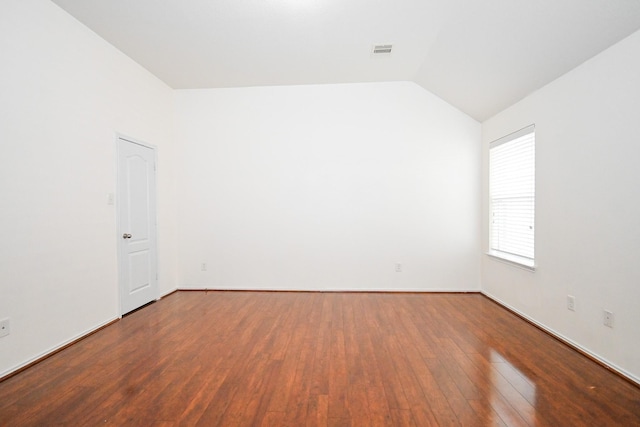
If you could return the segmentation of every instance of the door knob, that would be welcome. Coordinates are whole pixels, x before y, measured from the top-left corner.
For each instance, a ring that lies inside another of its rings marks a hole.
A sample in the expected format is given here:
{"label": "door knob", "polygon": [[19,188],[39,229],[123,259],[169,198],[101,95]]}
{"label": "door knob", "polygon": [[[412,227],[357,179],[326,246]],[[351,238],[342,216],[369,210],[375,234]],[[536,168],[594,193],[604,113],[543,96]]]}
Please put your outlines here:
{"label": "door knob", "polygon": [[125,233],[124,235],[123,233],[123,238],[126,239],[128,239],[132,237],[132,235],[130,234]]}

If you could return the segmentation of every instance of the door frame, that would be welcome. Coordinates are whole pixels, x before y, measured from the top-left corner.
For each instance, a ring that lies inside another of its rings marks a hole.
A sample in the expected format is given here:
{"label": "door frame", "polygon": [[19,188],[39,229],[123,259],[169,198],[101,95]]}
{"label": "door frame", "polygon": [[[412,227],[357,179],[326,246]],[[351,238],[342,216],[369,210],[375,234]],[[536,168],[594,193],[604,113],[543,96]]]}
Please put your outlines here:
{"label": "door frame", "polygon": [[123,233],[121,221],[120,184],[120,153],[119,142],[123,141],[134,144],[139,145],[152,150],[154,163],[154,172],[156,175],[154,192],[156,201],[152,216],[154,220],[153,225],[155,237],[154,246],[154,258],[156,281],[156,295],[154,295],[154,301],[160,300],[160,293],[158,280],[159,276],[158,271],[159,267],[158,262],[157,201],[157,147],[135,138],[130,137],[116,131],[114,139],[115,148],[116,178],[115,206],[116,222],[117,267],[118,311],[118,317],[122,318],[124,314],[123,309],[122,298],[124,293],[123,288],[125,282],[123,268],[122,269],[124,253],[121,243],[121,237]]}

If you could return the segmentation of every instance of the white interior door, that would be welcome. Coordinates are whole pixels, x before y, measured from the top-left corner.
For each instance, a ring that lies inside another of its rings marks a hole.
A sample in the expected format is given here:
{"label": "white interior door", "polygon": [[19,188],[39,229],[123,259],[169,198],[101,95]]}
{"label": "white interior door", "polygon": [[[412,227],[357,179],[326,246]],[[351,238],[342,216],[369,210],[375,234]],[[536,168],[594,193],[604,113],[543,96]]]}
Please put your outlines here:
{"label": "white interior door", "polygon": [[117,141],[118,155],[118,191],[117,195],[119,219],[118,223],[120,300],[121,314],[124,314],[158,298],[156,231],[156,194],[155,149],[118,137]]}

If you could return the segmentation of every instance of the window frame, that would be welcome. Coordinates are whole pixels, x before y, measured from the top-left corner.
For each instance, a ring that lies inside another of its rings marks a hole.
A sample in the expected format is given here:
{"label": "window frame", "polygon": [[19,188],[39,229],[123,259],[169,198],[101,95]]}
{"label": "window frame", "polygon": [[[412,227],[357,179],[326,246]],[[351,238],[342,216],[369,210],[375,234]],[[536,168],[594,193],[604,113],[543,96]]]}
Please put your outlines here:
{"label": "window frame", "polygon": [[[536,180],[535,171],[535,125],[533,124],[489,143],[489,149],[488,163],[489,171],[488,191],[489,213],[489,230],[487,255],[497,260],[505,262],[534,272],[536,268],[535,248],[536,232],[535,217],[536,205],[535,201],[536,197],[535,184]],[[493,194],[494,190],[492,180],[492,168],[495,167],[492,161],[492,154],[491,149],[520,140],[530,135],[533,135],[531,148],[533,157],[530,161],[532,162],[532,173],[528,175],[533,181],[531,184],[533,187],[532,198],[532,210],[529,211],[533,218],[531,228],[532,226],[531,246],[532,258],[523,254],[512,253],[494,248],[494,199]]]}

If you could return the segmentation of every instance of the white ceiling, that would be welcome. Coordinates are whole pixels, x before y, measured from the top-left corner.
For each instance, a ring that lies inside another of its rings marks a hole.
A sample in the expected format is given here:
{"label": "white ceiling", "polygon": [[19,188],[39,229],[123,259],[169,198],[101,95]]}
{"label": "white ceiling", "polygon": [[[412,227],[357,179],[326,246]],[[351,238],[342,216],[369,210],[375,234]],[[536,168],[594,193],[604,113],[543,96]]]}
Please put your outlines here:
{"label": "white ceiling", "polygon": [[[476,119],[483,121],[632,33],[640,29],[640,0],[161,0],[51,0],[175,89],[271,85],[316,84],[407,80],[414,81]],[[373,57],[370,52],[372,44],[394,43],[393,53],[386,57]]]}

